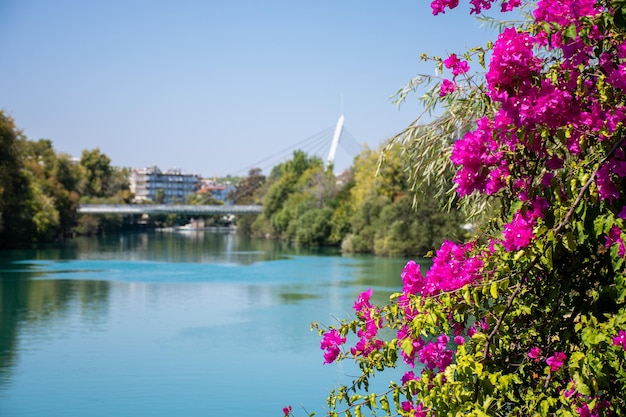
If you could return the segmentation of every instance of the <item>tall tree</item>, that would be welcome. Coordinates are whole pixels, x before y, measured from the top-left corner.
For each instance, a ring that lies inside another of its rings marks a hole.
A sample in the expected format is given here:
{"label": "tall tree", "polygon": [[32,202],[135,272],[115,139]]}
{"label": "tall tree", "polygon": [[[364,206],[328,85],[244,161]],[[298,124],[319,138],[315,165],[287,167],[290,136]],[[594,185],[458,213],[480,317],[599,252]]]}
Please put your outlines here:
{"label": "tall tree", "polygon": [[17,130],[12,118],[0,110],[0,247],[7,247],[12,244],[29,242],[34,235],[33,211],[29,203],[31,195],[31,191],[28,177],[24,171],[23,154],[20,144],[21,132]]}
{"label": "tall tree", "polygon": [[85,169],[86,182],[85,185],[85,195],[91,197],[106,197],[110,196],[110,182],[114,171],[111,165],[111,161],[109,157],[101,152],[99,148],[91,150],[83,150],[80,163]]}

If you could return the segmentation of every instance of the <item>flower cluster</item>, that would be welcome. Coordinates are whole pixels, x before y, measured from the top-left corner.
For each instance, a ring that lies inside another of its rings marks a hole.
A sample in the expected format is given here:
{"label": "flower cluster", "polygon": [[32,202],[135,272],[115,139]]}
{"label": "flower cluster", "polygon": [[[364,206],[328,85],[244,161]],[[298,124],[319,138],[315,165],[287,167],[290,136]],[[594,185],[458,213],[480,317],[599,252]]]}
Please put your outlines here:
{"label": "flower cluster", "polygon": [[549,366],[551,371],[556,372],[563,364],[567,357],[564,352],[556,352],[551,356],[546,359],[547,366],[548,365]]}
{"label": "flower cluster", "polygon": [[445,335],[439,335],[436,340],[426,343],[419,351],[419,361],[425,365],[427,369],[434,370],[436,368],[440,371],[444,370],[452,363],[453,351],[447,348],[449,340],[449,336]]}
{"label": "flower cluster", "polygon": [[403,296],[419,294],[423,296],[432,296],[443,292],[454,291],[466,285],[477,281],[481,278],[483,262],[478,256],[470,256],[475,244],[458,245],[450,241],[445,241],[437,252],[433,260],[433,264],[425,276],[422,275],[418,264],[413,261],[409,261],[404,268],[401,275],[404,284],[403,291]]}
{"label": "flower cluster", "polygon": [[618,255],[623,258],[626,254],[626,247],[624,241],[621,236],[621,230],[618,226],[614,225],[611,229],[606,237],[605,247],[609,248],[616,243],[618,244]]}
{"label": "flower cluster", "polygon": [[[446,8],[453,9],[457,7],[459,3],[459,0],[435,0],[431,2],[432,14],[437,15],[441,13],[445,13]],[[479,14],[484,10],[489,10],[494,2],[496,0],[470,0],[471,7],[470,14]],[[521,0],[506,0],[501,3],[501,11],[506,12],[511,11],[521,5]]]}
{"label": "flower cluster", "polygon": [[538,347],[535,347],[531,348],[528,354],[528,357],[532,359],[536,362],[539,362],[541,354],[541,349]]}
{"label": "flower cluster", "polygon": [[622,330],[620,331],[619,331],[618,335],[613,338],[612,343],[613,345],[622,347],[622,349],[626,350],[626,331]]}
{"label": "flower cluster", "polygon": [[426,417],[429,415],[428,411],[421,402],[415,406],[412,402],[404,401],[401,406],[403,411],[409,415],[413,417]]}
{"label": "flower cluster", "polygon": [[445,8],[453,9],[457,7],[459,3],[459,0],[434,0],[431,4],[432,11],[433,15],[436,15],[440,13],[445,13]]}
{"label": "flower cluster", "polygon": [[[409,323],[416,314],[416,310],[411,301],[413,296],[431,297],[446,292],[455,291],[469,284],[479,281],[482,277],[484,262],[480,257],[471,255],[475,244],[459,245],[446,240],[437,252],[432,265],[424,277],[421,272],[419,264],[414,261],[409,261],[405,266],[401,274],[403,285],[402,293],[398,300],[398,305],[402,308],[406,318]],[[426,369],[433,371],[443,371],[452,361],[454,350],[448,347],[451,338],[445,334],[439,335],[436,340],[427,342],[420,337],[413,337],[410,327],[405,325],[397,331],[398,342],[404,362],[411,366],[415,364],[416,360],[424,364]],[[454,343],[461,346],[465,341],[462,327],[458,322],[455,331]],[[471,337],[472,328],[467,332]]]}
{"label": "flower cluster", "polygon": [[554,48],[561,48],[566,59],[573,59],[576,64],[588,62],[592,47],[587,43],[583,42],[578,34],[582,25],[582,17],[593,17],[601,12],[601,8],[597,7],[595,0],[558,1],[550,0],[542,0],[537,3],[537,7],[532,14],[537,22],[545,22],[560,27],[565,28],[572,24],[575,25],[577,35],[574,39],[564,38],[562,31],[558,31],[549,35],[544,29],[539,30],[538,40],[542,45]]}
{"label": "flower cluster", "polygon": [[444,66],[448,69],[450,69],[453,75],[453,80],[444,79],[441,84],[440,89],[439,96],[442,97],[447,95],[457,90],[457,85],[455,81],[456,77],[459,75],[467,73],[469,70],[469,65],[467,61],[459,59],[456,54],[451,54],[448,58],[443,61]]}
{"label": "flower cluster", "polygon": [[494,123],[487,118],[484,117],[477,121],[477,128],[465,134],[463,138],[455,142],[452,150],[451,161],[461,167],[457,173],[454,180],[458,186],[457,191],[460,196],[468,195],[475,191],[492,194],[500,190],[504,185],[509,175],[508,166],[498,143],[495,138],[500,132],[494,129]]}
{"label": "flower cluster", "polygon": [[543,66],[542,60],[534,55],[533,49],[535,42],[532,36],[524,32],[519,32],[514,28],[506,28],[499,36],[494,45],[493,56],[489,66],[489,70],[486,75],[488,94],[491,98],[497,101],[505,101],[509,95],[519,95],[519,89],[529,83],[533,77],[538,76]]}
{"label": "flower cluster", "polygon": [[617,148],[612,158],[602,165],[598,170],[596,174],[596,182],[598,189],[598,194],[600,198],[609,202],[612,202],[618,199],[620,195],[620,187],[615,183],[615,179],[626,177],[626,154],[623,148]]}
{"label": "flower cluster", "polygon": [[347,339],[341,336],[337,329],[332,329],[324,334],[320,345],[321,349],[326,351],[324,354],[324,363],[327,364],[332,363],[339,356],[340,352],[340,346],[345,343]]}
{"label": "flower cluster", "polygon": [[[399,390],[408,401],[395,399],[397,413],[404,416],[456,415],[490,402],[495,391],[514,415],[547,407],[541,415],[576,414],[586,417],[623,414],[626,400],[614,397],[614,384],[623,388],[624,380],[615,374],[623,367],[626,331],[614,329],[623,323],[626,258],[626,194],[626,139],[626,9],[611,10],[615,2],[588,0],[538,0],[530,26],[504,29],[494,44],[480,104],[488,103],[484,116],[471,121],[473,128],[452,144],[451,161],[457,168],[454,180],[459,198],[475,193],[499,198],[501,213],[484,230],[487,235],[468,244],[445,241],[434,256],[431,267],[423,274],[418,263],[409,260],[401,273],[403,288],[389,306],[381,308],[370,304],[371,289],[360,294],[354,305],[357,320],[345,325],[341,334],[335,328],[324,334],[322,342],[326,364],[338,358],[348,329],[360,338],[351,350],[366,377],[389,365],[386,361],[398,357],[415,370],[404,373]],[[452,103],[465,92],[456,85],[456,78],[470,71],[469,64],[454,53],[441,62],[452,75],[440,83],[439,92],[441,103]],[[458,6],[459,0],[435,0],[430,4],[435,15]],[[527,397],[521,398],[529,384],[539,383],[547,401],[539,403],[531,388]],[[490,8],[495,0],[470,0],[473,14]],[[396,331],[393,343],[385,344],[381,339],[385,326]],[[504,12],[520,6],[520,0],[500,1]],[[598,294],[611,299],[610,313],[598,300]],[[589,330],[603,337],[586,337]],[[604,349],[609,339],[616,348]],[[515,396],[515,403],[506,400],[508,394]],[[519,372],[514,383],[508,377]],[[478,392],[489,385],[489,393]]]}
{"label": "flower cluster", "polygon": [[350,351],[355,357],[360,355],[367,357],[373,352],[381,349],[384,345],[383,341],[375,338],[379,329],[383,327],[383,320],[380,314],[380,309],[371,305],[370,300],[372,293],[371,288],[366,291],[361,293],[353,305],[357,316],[362,324],[356,334],[360,339]]}

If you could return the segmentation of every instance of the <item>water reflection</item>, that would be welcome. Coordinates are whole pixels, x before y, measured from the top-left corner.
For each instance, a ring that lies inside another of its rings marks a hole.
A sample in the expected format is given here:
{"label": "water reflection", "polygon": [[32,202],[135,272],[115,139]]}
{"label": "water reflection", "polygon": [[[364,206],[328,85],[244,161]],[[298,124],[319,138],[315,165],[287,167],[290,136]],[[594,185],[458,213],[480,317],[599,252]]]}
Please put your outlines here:
{"label": "water reflection", "polygon": [[71,315],[90,326],[94,327],[107,316],[110,283],[98,281],[83,281],[65,280],[49,281],[40,279],[47,273],[42,271],[37,263],[24,263],[17,265],[0,261],[0,386],[9,384],[11,380],[11,370],[15,366],[20,334],[36,334],[42,339],[48,337],[53,324]]}
{"label": "water reflection", "polygon": [[[0,415],[33,415],[62,416],[67,404],[91,416],[115,416],[115,407],[122,407],[131,415],[148,415],[152,406],[157,414],[186,415],[216,415],[231,411],[224,399],[240,388],[246,390],[251,408],[240,410],[243,415],[276,415],[286,398],[298,395],[297,403],[307,403],[304,394],[323,402],[328,384],[335,380],[327,376],[338,369],[322,368],[318,337],[308,329],[311,321],[327,322],[350,315],[357,293],[371,287],[374,291],[373,302],[386,303],[390,294],[402,288],[399,275],[405,260],[338,256],[337,251],[293,249],[272,241],[247,239],[231,234],[199,234],[194,237],[172,233],[139,233],[112,237],[72,240],[55,247],[0,253]],[[279,402],[268,411],[268,402]],[[98,410],[92,408],[97,398]]]}

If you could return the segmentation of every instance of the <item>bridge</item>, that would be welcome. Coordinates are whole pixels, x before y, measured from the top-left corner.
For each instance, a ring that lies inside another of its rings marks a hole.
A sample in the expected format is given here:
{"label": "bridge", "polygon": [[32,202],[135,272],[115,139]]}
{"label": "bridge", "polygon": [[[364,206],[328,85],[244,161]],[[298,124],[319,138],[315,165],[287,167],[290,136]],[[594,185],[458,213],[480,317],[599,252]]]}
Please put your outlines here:
{"label": "bridge", "polygon": [[256,205],[186,205],[152,204],[81,204],[76,211],[80,214],[117,214],[121,215],[158,214],[204,215],[227,215],[232,214],[236,215],[251,214],[260,214],[262,211],[262,206]]}
{"label": "bridge", "polygon": [[[76,211],[80,214],[87,214],[102,215],[106,214],[129,215],[137,215],[146,214],[150,215],[165,214],[194,215],[231,215],[258,214],[262,213],[262,205],[186,205],[164,204],[81,204]],[[307,151],[310,147],[310,153],[314,155],[327,145],[328,133],[333,132],[330,149],[325,162],[326,166],[334,163],[338,145],[342,145],[350,153],[355,157],[360,151],[361,146],[349,135],[347,137],[351,142],[341,140],[344,136],[344,116],[341,115],[334,129],[330,128],[280,152],[250,167],[260,167],[261,163],[277,157],[281,160],[288,158],[284,153],[297,148]],[[347,144],[351,144],[351,150],[344,146]]]}

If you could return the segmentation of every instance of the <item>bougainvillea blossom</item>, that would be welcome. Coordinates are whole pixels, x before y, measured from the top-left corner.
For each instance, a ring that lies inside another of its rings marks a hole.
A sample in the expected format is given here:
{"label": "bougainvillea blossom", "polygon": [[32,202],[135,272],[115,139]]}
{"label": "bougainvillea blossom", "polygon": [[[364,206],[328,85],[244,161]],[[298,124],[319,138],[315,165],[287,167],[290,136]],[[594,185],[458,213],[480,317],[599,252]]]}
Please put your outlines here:
{"label": "bougainvillea blossom", "polygon": [[521,84],[528,81],[533,77],[538,76],[543,65],[543,60],[535,56],[533,51],[534,39],[529,33],[519,32],[514,28],[506,28],[498,37],[494,45],[493,56],[486,74],[487,94],[496,101],[502,101],[510,95],[517,94]]}
{"label": "bougainvillea blossom", "polygon": [[620,330],[617,336],[613,337],[612,344],[616,346],[621,346],[625,351],[626,349],[626,331],[622,330]]}
{"label": "bougainvillea blossom", "polygon": [[447,79],[444,79],[441,84],[439,95],[442,97],[452,93],[457,89],[457,86],[455,82]]}
{"label": "bougainvillea blossom", "polygon": [[[351,351],[363,369],[377,370],[374,358],[400,358],[414,370],[402,375],[402,386],[393,393],[407,396],[394,398],[397,414],[405,416],[457,415],[492,403],[494,393],[512,415],[525,415],[531,409],[539,415],[576,414],[583,416],[622,415],[626,402],[610,390],[624,382],[616,368],[622,367],[626,348],[626,330],[615,330],[623,325],[623,286],[626,251],[622,230],[626,227],[626,148],[623,137],[626,130],[626,11],[614,2],[587,0],[539,0],[528,26],[505,28],[494,43],[484,82],[473,84],[468,63],[452,53],[441,62],[453,76],[434,87],[428,97],[458,112],[460,100],[473,100],[474,91],[480,98],[480,116],[462,122],[463,136],[448,144],[456,171],[453,181],[461,200],[472,194],[496,195],[499,212],[470,244],[445,241],[436,252],[429,269],[422,272],[418,263],[409,260],[402,272],[402,293],[393,295],[390,309],[380,309],[370,304],[371,291],[362,293],[355,304],[357,319],[349,330],[361,337]],[[436,0],[430,4],[435,15],[457,7],[458,0]],[[472,15],[491,8],[493,0],[469,0]],[[329,359],[339,351],[340,343],[332,336],[326,348]],[[395,330],[393,343],[385,344],[381,340],[384,326]],[[520,6],[520,0],[499,1],[504,12]],[[442,117],[439,132],[448,128],[448,118]],[[463,56],[471,62],[472,51]],[[521,378],[507,379],[519,372]],[[375,320],[384,315],[384,323]]]}
{"label": "bougainvillea blossom", "polygon": [[610,230],[608,235],[606,237],[605,243],[605,247],[610,247],[617,242],[618,245],[618,255],[623,258],[626,254],[626,246],[621,236],[621,229],[615,224]]}
{"label": "bougainvillea blossom", "polygon": [[449,69],[451,69],[452,74],[455,76],[469,72],[469,65],[467,61],[459,59],[456,54],[452,53],[448,58],[443,61],[444,66]]}
{"label": "bougainvillea blossom", "polygon": [[528,357],[532,359],[536,362],[539,362],[539,359],[541,355],[541,349],[538,347],[534,347],[529,350]]}
{"label": "bougainvillea blossom", "polygon": [[324,354],[325,364],[332,363],[339,356],[340,352],[340,345],[344,344],[347,339],[341,336],[337,329],[332,329],[324,334],[320,344],[321,349],[326,351]]}
{"label": "bougainvillea blossom", "polygon": [[551,371],[555,372],[558,371],[561,366],[563,366],[564,362],[567,358],[567,357],[564,352],[556,352],[551,356],[546,359],[547,366],[548,365],[549,366]]}
{"label": "bougainvillea blossom", "polygon": [[431,2],[432,14],[436,15],[440,13],[445,13],[445,8],[453,9],[457,7],[459,3],[459,0],[435,0]]}

